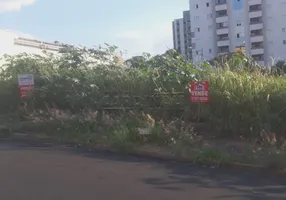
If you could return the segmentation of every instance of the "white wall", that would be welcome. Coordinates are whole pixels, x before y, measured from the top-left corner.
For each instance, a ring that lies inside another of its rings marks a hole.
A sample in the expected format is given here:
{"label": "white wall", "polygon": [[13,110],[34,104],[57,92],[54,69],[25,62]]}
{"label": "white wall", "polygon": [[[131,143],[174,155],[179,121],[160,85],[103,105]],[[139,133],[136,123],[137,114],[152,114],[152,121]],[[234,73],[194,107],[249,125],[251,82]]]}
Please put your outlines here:
{"label": "white wall", "polygon": [[266,48],[265,56],[265,60],[268,64],[272,64],[272,61],[270,57],[274,57],[276,59],[281,59],[286,60],[286,44],[283,44],[283,40],[286,40],[286,30],[283,32],[282,28],[286,28],[286,1],[284,0],[263,0],[263,9],[264,13],[263,20],[265,28],[264,30],[265,44],[265,50]]}
{"label": "white wall", "polygon": [[[216,39],[215,32],[216,28],[214,10],[214,5],[212,0],[190,0],[190,4],[191,26],[191,30],[195,35],[193,39],[192,38],[192,43],[195,44],[195,48],[193,45],[192,56],[195,63],[201,63],[202,59],[209,60],[215,57],[217,51],[216,44]],[[210,5],[207,8],[207,2]]]}
{"label": "white wall", "polygon": [[[30,39],[36,39],[29,35],[9,30],[0,30],[0,58],[2,58],[0,61],[0,66],[4,64],[5,62],[4,58],[2,56],[6,54],[11,55],[16,55],[22,53],[35,54],[44,55],[42,49],[34,47],[31,47],[19,45],[14,44],[14,39],[18,37],[22,37]],[[49,51],[48,49],[48,52],[53,53],[58,53],[55,51]]]}
{"label": "white wall", "polygon": [[[248,4],[246,0],[240,0],[242,4],[242,5],[241,9],[236,9],[234,8],[237,0],[228,0],[228,8],[229,24],[228,22],[229,28],[230,49],[230,52],[234,52],[236,47],[241,45],[245,42],[247,51],[249,54],[250,50],[249,23],[248,8]],[[243,34],[238,38],[237,39],[237,34]],[[238,22],[241,23],[241,26],[238,26]]]}
{"label": "white wall", "polygon": [[[182,55],[185,55],[186,50],[185,49],[185,45],[184,28],[184,21],[182,17],[181,19],[177,19],[173,21],[174,27],[173,33],[175,34],[174,37],[175,41],[174,45],[175,44],[174,48],[176,49],[180,49]],[[178,30],[179,28],[179,32]],[[179,43],[180,41],[180,45]]]}
{"label": "white wall", "polygon": [[[18,37],[23,37],[31,39],[36,39],[28,35],[22,33],[18,33],[13,31],[7,30],[0,30],[0,54],[1,56],[5,54],[14,55],[21,53],[25,53],[23,52],[34,54],[42,54],[42,49],[38,48],[32,47],[23,46],[14,44],[14,39]],[[54,52],[55,54],[55,51],[51,51],[49,52]]]}

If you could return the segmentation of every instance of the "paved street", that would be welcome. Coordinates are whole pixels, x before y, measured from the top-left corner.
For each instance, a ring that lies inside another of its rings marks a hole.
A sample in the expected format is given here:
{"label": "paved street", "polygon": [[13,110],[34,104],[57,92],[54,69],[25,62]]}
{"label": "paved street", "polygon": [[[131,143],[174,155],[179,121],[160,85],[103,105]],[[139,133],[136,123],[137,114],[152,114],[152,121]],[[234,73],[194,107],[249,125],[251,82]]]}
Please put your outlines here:
{"label": "paved street", "polygon": [[246,173],[227,172],[224,170],[205,168],[186,164],[181,164],[136,157],[100,152],[87,153],[82,151],[61,147],[43,146],[34,146],[32,145],[0,143],[0,191],[1,199],[6,200],[124,200],[210,200],[220,199],[233,200],[286,200],[286,179],[277,180],[266,178],[260,178],[257,176]]}

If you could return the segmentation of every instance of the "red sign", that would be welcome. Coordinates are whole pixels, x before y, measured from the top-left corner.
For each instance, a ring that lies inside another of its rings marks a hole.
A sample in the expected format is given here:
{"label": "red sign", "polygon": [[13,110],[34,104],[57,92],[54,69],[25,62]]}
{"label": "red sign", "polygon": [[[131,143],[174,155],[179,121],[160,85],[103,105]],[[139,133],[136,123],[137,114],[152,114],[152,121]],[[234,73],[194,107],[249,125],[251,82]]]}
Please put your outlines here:
{"label": "red sign", "polygon": [[20,98],[25,98],[31,95],[31,94],[34,90],[34,85],[22,85],[24,86],[19,86],[20,92]]}
{"label": "red sign", "polygon": [[207,81],[203,81],[201,82],[192,82],[191,87],[191,101],[195,103],[208,103],[209,101],[209,83]]}
{"label": "red sign", "polygon": [[29,96],[34,90],[34,79],[32,74],[21,74],[23,75],[18,75],[18,79],[20,95],[20,98],[25,98]]}

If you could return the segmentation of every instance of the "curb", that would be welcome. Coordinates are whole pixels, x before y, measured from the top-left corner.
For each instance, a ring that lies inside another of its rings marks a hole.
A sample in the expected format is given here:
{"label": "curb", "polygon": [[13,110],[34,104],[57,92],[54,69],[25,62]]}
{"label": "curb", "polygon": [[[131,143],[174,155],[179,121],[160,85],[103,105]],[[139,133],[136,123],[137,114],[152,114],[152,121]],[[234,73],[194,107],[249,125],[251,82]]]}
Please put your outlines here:
{"label": "curb", "polygon": [[41,138],[33,136],[26,134],[15,133],[7,137],[0,138],[0,141],[13,142],[22,142],[30,144],[43,145],[64,145],[68,147],[78,148],[82,148],[91,151],[103,151],[113,153],[117,153],[129,155],[133,156],[137,156],[159,160],[164,161],[175,162],[186,163],[208,167],[215,167],[223,169],[228,169],[232,170],[252,172],[257,174],[274,176],[277,177],[277,176],[281,178],[286,176],[285,172],[283,173],[273,170],[261,165],[254,165],[235,162],[227,163],[218,163],[214,161],[208,161],[201,163],[195,162],[193,159],[180,156],[170,155],[164,155],[157,152],[153,152],[141,150],[123,151],[113,149],[106,146],[101,145],[93,146],[89,148],[82,146],[80,146],[76,143],[62,143],[54,139],[46,137],[47,138]]}

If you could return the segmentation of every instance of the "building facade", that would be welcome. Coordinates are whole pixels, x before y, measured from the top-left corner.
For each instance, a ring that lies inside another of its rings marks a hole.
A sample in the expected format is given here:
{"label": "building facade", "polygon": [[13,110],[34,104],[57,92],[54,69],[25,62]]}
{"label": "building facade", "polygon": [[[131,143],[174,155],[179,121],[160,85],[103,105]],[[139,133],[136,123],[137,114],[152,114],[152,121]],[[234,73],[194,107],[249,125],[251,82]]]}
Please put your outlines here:
{"label": "building facade", "polygon": [[44,50],[51,53],[58,53],[61,47],[59,44],[48,42],[41,41],[34,38],[26,34],[20,33],[14,31],[8,30],[0,30],[0,56],[5,55],[3,54],[14,55],[21,53],[36,54],[43,54]]}
{"label": "building facade", "polygon": [[187,59],[191,59],[192,57],[192,52],[191,45],[192,43],[191,38],[192,40],[191,31],[191,21],[190,16],[191,18],[190,11],[183,11],[183,18],[173,20],[173,47],[179,52]]}
{"label": "building facade", "polygon": [[198,63],[204,60],[210,60],[218,55],[230,52],[234,52],[239,48],[243,47],[248,55],[252,55],[257,62],[262,65],[271,65],[274,59],[272,58],[286,60],[286,0],[189,0],[190,10],[190,15],[192,43],[191,47],[193,60]]}
{"label": "building facade", "polygon": [[[35,38],[27,34],[21,33],[15,31],[7,30],[0,30],[0,71],[6,62],[3,56],[6,54],[11,56],[23,53],[31,54],[35,54],[45,56],[45,53],[51,53],[56,56],[60,56],[66,52],[67,47],[73,47],[77,49],[82,49],[86,47],[77,45],[62,44],[58,42],[46,42]],[[120,53],[111,56],[107,56],[102,59],[95,58],[88,53],[84,54],[84,61],[85,66],[95,67],[94,66],[112,63],[123,66],[123,59]]]}

